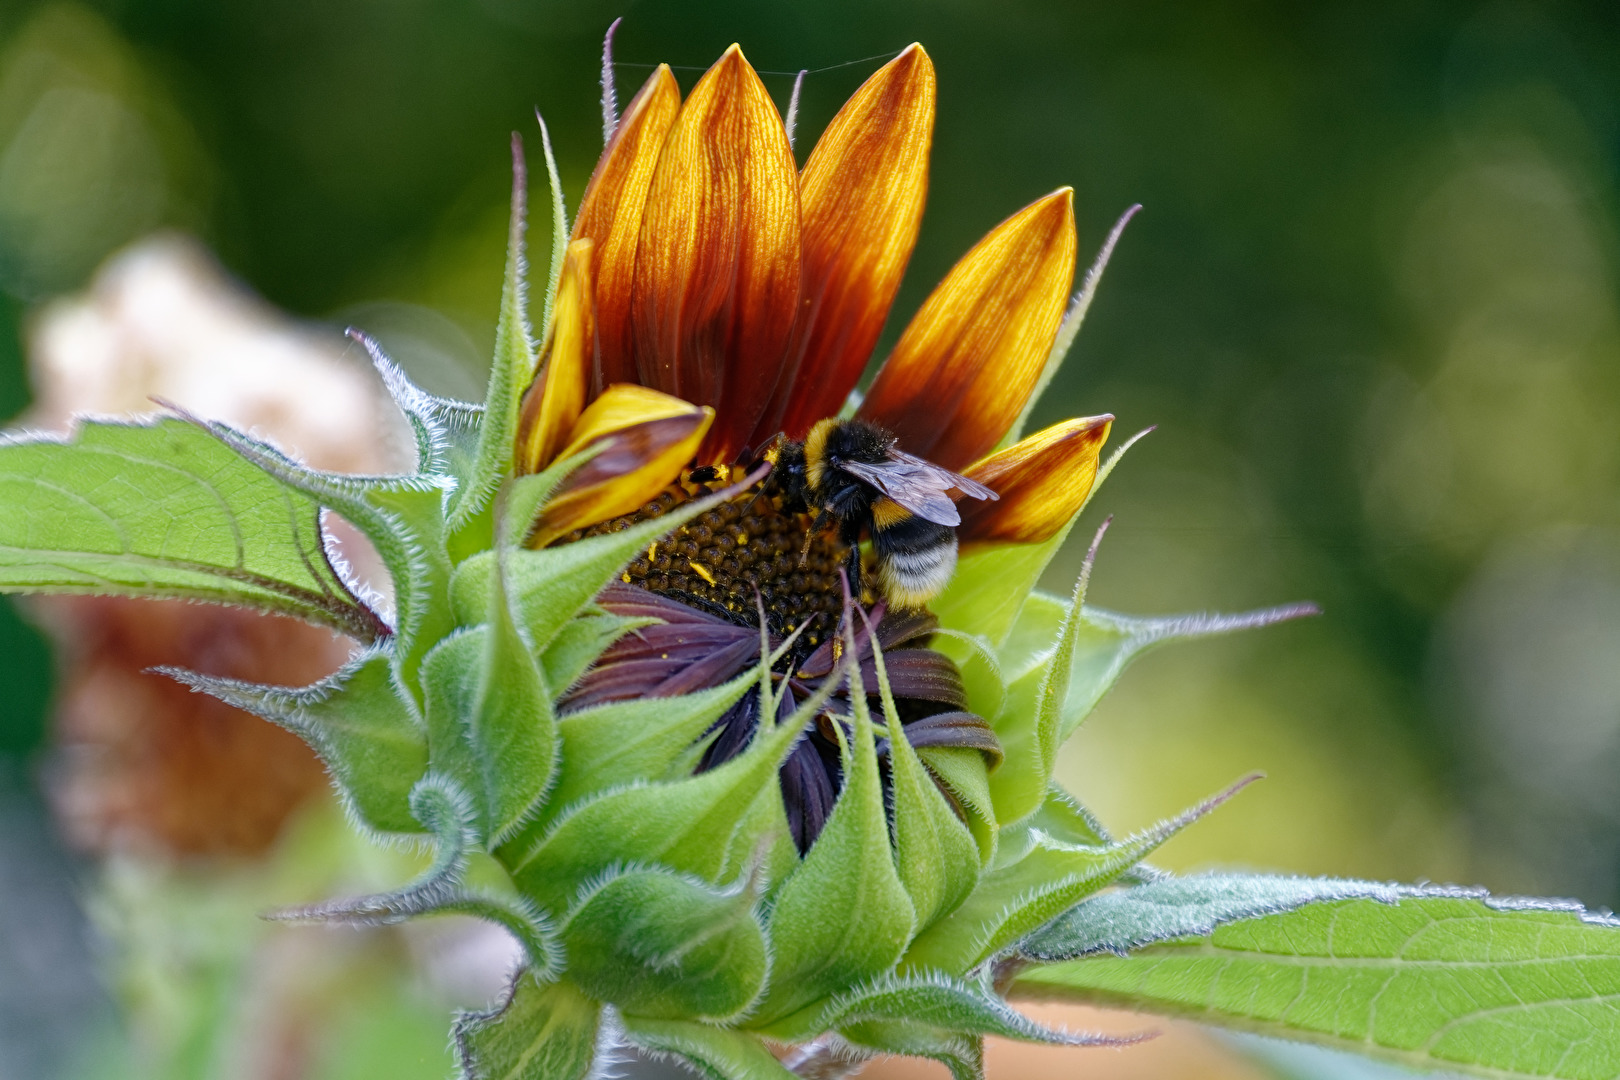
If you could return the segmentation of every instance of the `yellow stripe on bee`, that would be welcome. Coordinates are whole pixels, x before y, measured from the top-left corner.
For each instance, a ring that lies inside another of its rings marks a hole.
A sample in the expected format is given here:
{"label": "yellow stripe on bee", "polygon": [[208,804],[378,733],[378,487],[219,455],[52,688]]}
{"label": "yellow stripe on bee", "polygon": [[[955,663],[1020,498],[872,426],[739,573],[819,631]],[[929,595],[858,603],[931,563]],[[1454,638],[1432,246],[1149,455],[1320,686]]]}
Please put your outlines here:
{"label": "yellow stripe on bee", "polygon": [[891,528],[907,520],[912,516],[910,512],[891,499],[884,497],[880,497],[872,502],[870,510],[874,526],[879,530]]}
{"label": "yellow stripe on bee", "polygon": [[805,478],[808,486],[812,491],[818,490],[822,484],[825,477],[825,454],[826,444],[830,433],[838,422],[833,418],[827,418],[817,422],[811,429],[805,440],[804,449],[806,468]]}

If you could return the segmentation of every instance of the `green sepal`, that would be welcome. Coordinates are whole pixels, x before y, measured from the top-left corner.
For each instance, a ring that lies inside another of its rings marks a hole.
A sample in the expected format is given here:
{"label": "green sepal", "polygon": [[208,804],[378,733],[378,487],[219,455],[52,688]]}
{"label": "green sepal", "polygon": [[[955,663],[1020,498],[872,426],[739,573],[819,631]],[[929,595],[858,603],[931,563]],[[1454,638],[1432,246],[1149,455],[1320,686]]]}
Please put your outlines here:
{"label": "green sepal", "polygon": [[451,477],[460,487],[471,478],[483,412],[482,406],[432,395],[419,387],[383,351],[377,342],[364,333],[351,329],[348,335],[365,348],[393,401],[410,424],[415,440],[418,474]]}
{"label": "green sepal", "polygon": [[268,917],[286,922],[336,922],[366,925],[395,923],[423,915],[446,914],[466,915],[490,921],[507,929],[522,946],[532,971],[555,973],[562,963],[550,922],[523,897],[499,896],[462,887],[470,854],[477,838],[474,809],[468,795],[450,779],[429,773],[413,787],[409,801],[414,816],[434,835],[435,855],[432,865],[418,879],[392,892],[336,900],[274,912]]}
{"label": "green sepal", "polygon": [[454,558],[493,547],[493,500],[498,485],[511,471],[522,394],[533,376],[536,356],[527,313],[527,272],[525,248],[527,177],[521,140],[514,132],[511,149],[513,177],[506,258],[493,355],[476,455],[469,481],[458,488],[451,507],[447,530]]}
{"label": "green sepal", "polygon": [[1219,805],[1254,778],[1250,777],[1182,814],[1128,839],[1101,846],[1069,844],[1027,827],[1015,830],[1003,842],[1017,853],[1017,858],[1007,857],[982,876],[973,893],[955,911],[916,937],[901,963],[902,972],[965,974],[983,961],[997,955],[1119,877],[1166,840]]}
{"label": "green sepal", "polygon": [[672,767],[732,705],[754,686],[757,677],[749,671],[723,685],[685,695],[630,700],[595,707],[563,716],[558,725],[562,748],[559,773],[551,804],[564,811],[580,800],[601,791],[639,781],[672,780]]}
{"label": "green sepal", "polygon": [[491,613],[492,623],[457,632],[431,651],[423,668],[427,718],[435,767],[455,777],[480,794],[480,836],[491,848],[504,842],[538,811],[555,775],[558,736],[551,698],[538,664],[511,621],[498,607]]}
{"label": "green sepal", "polygon": [[929,604],[943,628],[981,635],[999,649],[1011,633],[1026,602],[1047,567],[1090,502],[1124,454],[1146,431],[1124,442],[1100,469],[1085,502],[1061,529],[1045,541],[1030,544],[1014,543],[983,545],[963,551],[948,587]]}
{"label": "green sepal", "polygon": [[1006,676],[1000,657],[988,638],[978,634],[970,634],[962,631],[941,629],[935,632],[929,644],[931,648],[949,657],[956,665],[961,676],[969,710],[983,717],[995,717],[1003,711],[1006,694]]}
{"label": "green sepal", "polygon": [[583,1080],[592,1075],[599,1056],[603,1021],[602,1006],[565,980],[542,985],[526,968],[516,975],[504,1001],[490,1013],[460,1013],[453,1028],[453,1037],[465,1080]]}
{"label": "green sepal", "polygon": [[620,1011],[648,1017],[726,1022],[745,1011],[761,992],[770,963],[769,946],[755,912],[757,897],[755,882],[744,879],[723,890],[659,867],[624,870],[591,887],[570,915],[562,933],[570,979],[595,998],[613,1003]]}
{"label": "green sepal", "polygon": [[184,684],[279,725],[304,739],[324,762],[348,810],[365,827],[383,833],[416,833],[422,831],[410,808],[410,791],[428,769],[428,746],[425,728],[412,698],[394,681],[389,652],[383,647],[362,653],[333,675],[304,688],[291,688],[261,685],[171,668],[156,669]]}
{"label": "green sepal", "polygon": [[605,650],[625,634],[658,621],[650,618],[629,618],[607,614],[577,615],[567,622],[541,653],[541,665],[547,686],[559,697],[574,685]]}
{"label": "green sepal", "polygon": [[[729,489],[708,498],[683,504],[660,516],[618,532],[539,550],[510,551],[506,569],[515,614],[534,648],[545,649],[571,618],[586,608],[640,550],[692,518],[714,507],[736,492]],[[470,626],[484,618],[493,577],[493,553],[487,551],[468,557],[456,567],[451,586],[451,602],[457,624]]]}
{"label": "green sepal", "polygon": [[566,910],[578,889],[608,865],[657,863],[717,885],[725,878],[736,835],[762,792],[775,788],[779,766],[833,691],[835,679],[830,679],[783,723],[759,729],[747,751],[711,771],[678,780],[656,783],[640,782],[602,793],[579,804],[559,819],[536,845],[522,853],[500,852],[518,888],[548,910]]}
{"label": "green sepal", "polygon": [[625,1036],[634,1045],[653,1054],[676,1057],[707,1080],[792,1080],[795,1075],[783,1066],[758,1037],[743,1031],[675,1020],[662,1020],[625,1014],[622,1019]]}
{"label": "green sepal", "polygon": [[979,1036],[996,1036],[1015,1040],[1058,1045],[1092,1045],[1113,1041],[1097,1035],[1071,1033],[1055,1030],[1026,1017],[984,987],[937,973],[880,979],[841,995],[828,1004],[817,1020],[821,1029],[844,1031],[867,1022],[914,1024],[943,1034],[952,1033]]}
{"label": "green sepal", "polygon": [[200,600],[277,612],[324,625],[370,644],[389,636],[389,628],[353,591],[329,560],[321,529],[321,502],[254,467],[201,427],[184,419],[166,418],[143,423],[84,422],[69,442],[49,437],[0,436],[0,491],[6,510],[0,517],[0,592],[41,592]]}
{"label": "green sepal", "polygon": [[874,634],[872,638],[875,667],[890,744],[890,783],[897,870],[915,912],[915,929],[919,931],[953,909],[972,891],[979,874],[979,848],[970,830],[951,808],[937,784],[932,781],[907,738],[893,698],[881,651]]}
{"label": "green sepal", "polygon": [[1167,617],[1132,617],[1088,606],[1082,611],[1067,690],[1062,701],[1058,739],[1060,743],[1071,735],[1133,660],[1151,647],[1167,642],[1198,639],[1261,627],[1319,613],[1315,604],[1291,604],[1235,614],[1197,614]]}
{"label": "green sepal", "polygon": [[[757,1026],[784,1040],[816,1033],[812,1003],[892,969],[914,932],[917,916],[896,866],[891,844],[873,729],[858,665],[850,665],[846,676],[854,715],[853,738],[843,745],[844,784],[831,814],[799,867],[781,887],[770,916],[774,958],[769,989],[756,1012]],[[857,655],[851,639],[845,655]]]}
{"label": "green sepal", "polygon": [[916,750],[917,756],[935,780],[944,786],[977,845],[981,867],[988,865],[994,857],[998,842],[999,829],[990,795],[988,773],[983,753],[975,749],[956,747],[925,747]]}
{"label": "green sepal", "polygon": [[1097,818],[1083,805],[1055,782],[1049,785],[1046,799],[1029,821],[1030,826],[1062,842],[1085,845],[1105,845],[1112,842],[1112,837]]}
{"label": "green sepal", "polygon": [[849,1024],[840,1031],[840,1035],[849,1042],[866,1050],[886,1054],[919,1057],[937,1061],[948,1067],[953,1080],[984,1080],[984,1037],[941,1030],[903,1020],[867,1020]]}

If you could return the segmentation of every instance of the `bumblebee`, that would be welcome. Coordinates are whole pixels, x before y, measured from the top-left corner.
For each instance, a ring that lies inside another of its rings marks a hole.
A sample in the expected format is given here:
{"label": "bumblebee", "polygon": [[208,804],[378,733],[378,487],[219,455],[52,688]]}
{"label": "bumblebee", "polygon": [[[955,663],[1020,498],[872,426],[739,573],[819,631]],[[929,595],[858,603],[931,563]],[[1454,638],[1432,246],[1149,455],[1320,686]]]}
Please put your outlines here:
{"label": "bumblebee", "polygon": [[778,478],[785,508],[815,513],[810,535],[835,522],[849,551],[850,588],[859,596],[861,588],[861,562],[858,544],[864,531],[869,533],[874,557],[874,574],[879,591],[897,608],[920,608],[941,591],[949,581],[958,559],[955,527],[962,521],[953,498],[998,499],[996,493],[979,483],[898,449],[894,436],[879,426],[860,420],[824,419],[815,424],[802,443],[779,437],[774,453],[773,477]]}

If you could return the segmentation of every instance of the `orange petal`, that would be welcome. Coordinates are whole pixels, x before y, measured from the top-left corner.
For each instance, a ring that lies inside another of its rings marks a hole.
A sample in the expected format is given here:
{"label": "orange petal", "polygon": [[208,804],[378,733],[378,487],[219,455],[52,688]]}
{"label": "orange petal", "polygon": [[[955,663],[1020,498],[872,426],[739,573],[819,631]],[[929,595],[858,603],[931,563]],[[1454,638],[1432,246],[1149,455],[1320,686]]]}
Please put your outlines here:
{"label": "orange petal", "polygon": [[1062,188],[1025,208],[996,227],[961,259],[918,310],[871,387],[858,415],[892,430],[904,450],[957,470],[992,449],[1017,418],[1037,383],[1060,322],[1074,274],[1076,244],[1071,189]]}
{"label": "orange petal", "polygon": [[935,112],[936,84],[933,64],[920,45],[914,44],[862,84],[831,122],[808,159],[800,180],[803,220],[804,276],[798,323],[775,406],[756,434],[756,441],[781,430],[798,439],[819,419],[836,415],[861,375],[884,324],[916,241],[927,190],[927,166]]}
{"label": "orange petal", "polygon": [[700,457],[706,461],[726,461],[753,432],[775,388],[798,302],[800,278],[800,214],[795,164],[782,122],[760,79],[735,45],[694,86],[670,132],[653,177],[642,225],[634,275],[632,314],[638,382],[696,403],[715,407],[718,417]]}
{"label": "orange petal", "polygon": [[589,238],[571,242],[566,253],[558,287],[553,325],[535,377],[522,399],[514,465],[519,475],[539,472],[554,460],[584,408],[588,381],[596,349],[592,267],[593,243]]}
{"label": "orange petal", "polygon": [[545,506],[526,543],[538,549],[570,531],[621,516],[640,508],[676,479],[683,467],[690,463],[713,420],[713,411],[639,386],[619,383],[606,389],[580,416],[560,457],[568,457],[601,446],[597,455],[573,472]]}
{"label": "orange petal", "polygon": [[597,301],[600,353],[591,388],[592,397],[613,383],[635,381],[635,366],[631,350],[630,301],[635,256],[647,194],[661,148],[680,106],[680,90],[667,64],[659,67],[629,103],[602,155],[581,202],[573,234],[575,238],[588,237],[596,241]]}
{"label": "orange petal", "polygon": [[968,467],[963,474],[995,490],[1001,499],[994,502],[965,501],[959,506],[963,520],[957,531],[959,543],[1037,543],[1055,536],[1084,504],[1097,477],[1100,453],[1113,421],[1112,415],[1067,420],[1043,430]]}

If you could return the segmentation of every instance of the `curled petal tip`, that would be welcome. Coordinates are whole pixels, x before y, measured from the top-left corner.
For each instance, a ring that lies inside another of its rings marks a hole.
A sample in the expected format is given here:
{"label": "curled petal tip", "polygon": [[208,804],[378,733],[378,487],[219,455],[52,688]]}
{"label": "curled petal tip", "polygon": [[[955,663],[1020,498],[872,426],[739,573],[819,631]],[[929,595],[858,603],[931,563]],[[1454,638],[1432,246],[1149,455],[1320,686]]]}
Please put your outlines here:
{"label": "curled petal tip", "polygon": [[689,463],[713,421],[714,411],[640,386],[620,384],[610,387],[577,418],[567,447],[558,456],[565,459],[600,446],[599,452],[569,476],[546,506],[526,541],[530,547],[542,547],[576,528],[621,516],[646,504],[676,478],[683,467]]}
{"label": "curled petal tip", "polygon": [[1114,417],[1104,415],[1063,421],[970,465],[964,474],[998,492],[1000,500],[994,503],[963,503],[959,538],[962,543],[1038,543],[1051,538],[1064,528],[1085,503],[1097,478],[1100,454]]}

